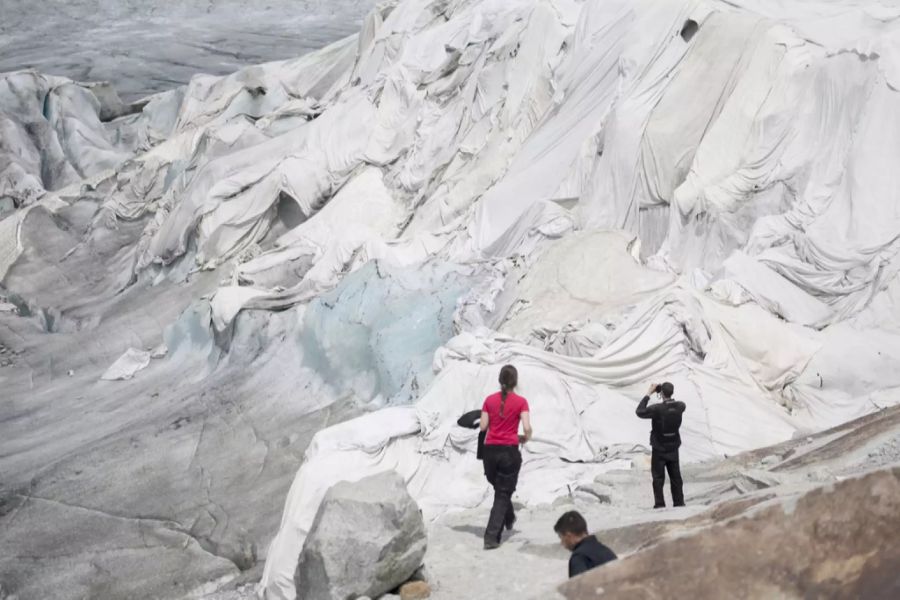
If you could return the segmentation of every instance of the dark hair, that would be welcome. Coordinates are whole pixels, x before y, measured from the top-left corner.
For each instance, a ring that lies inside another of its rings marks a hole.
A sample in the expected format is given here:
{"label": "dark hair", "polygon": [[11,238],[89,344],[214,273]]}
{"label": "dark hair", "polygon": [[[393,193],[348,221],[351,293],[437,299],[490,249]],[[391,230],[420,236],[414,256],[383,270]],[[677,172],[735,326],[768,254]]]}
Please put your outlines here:
{"label": "dark hair", "polygon": [[517,380],[518,374],[516,368],[511,365],[506,365],[501,368],[499,376],[499,381],[501,388],[501,403],[499,413],[502,418],[504,412],[505,404],[508,393],[517,387]]}
{"label": "dark hair", "polygon": [[558,520],[554,526],[554,530],[558,535],[562,535],[569,533],[576,535],[587,535],[587,523],[583,516],[578,511],[570,511],[563,514]]}
{"label": "dark hair", "polygon": [[674,391],[674,385],[669,382],[665,382],[659,386],[661,394],[666,398],[672,398]]}

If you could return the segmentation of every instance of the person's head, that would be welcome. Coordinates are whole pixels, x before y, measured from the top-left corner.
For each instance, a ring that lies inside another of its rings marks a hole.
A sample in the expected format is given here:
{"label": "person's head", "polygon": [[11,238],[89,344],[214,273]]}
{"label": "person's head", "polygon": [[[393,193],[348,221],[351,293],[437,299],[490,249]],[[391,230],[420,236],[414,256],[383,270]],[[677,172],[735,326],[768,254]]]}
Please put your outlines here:
{"label": "person's head", "polygon": [[562,545],[567,549],[571,551],[587,536],[587,524],[583,516],[578,511],[570,511],[563,514],[558,520],[554,526],[554,530],[557,534]]}
{"label": "person's head", "polygon": [[511,365],[506,365],[501,368],[499,376],[499,383],[501,387],[501,391],[505,394],[514,390],[517,385],[517,380],[518,376],[516,368]]}
{"label": "person's head", "polygon": [[674,394],[674,385],[669,382],[665,382],[660,385],[660,392],[664,399],[671,399]]}
{"label": "person's head", "polygon": [[511,365],[506,365],[501,368],[499,376],[499,381],[501,388],[501,395],[500,416],[503,417],[504,413],[507,394],[516,388],[518,375],[515,367]]}

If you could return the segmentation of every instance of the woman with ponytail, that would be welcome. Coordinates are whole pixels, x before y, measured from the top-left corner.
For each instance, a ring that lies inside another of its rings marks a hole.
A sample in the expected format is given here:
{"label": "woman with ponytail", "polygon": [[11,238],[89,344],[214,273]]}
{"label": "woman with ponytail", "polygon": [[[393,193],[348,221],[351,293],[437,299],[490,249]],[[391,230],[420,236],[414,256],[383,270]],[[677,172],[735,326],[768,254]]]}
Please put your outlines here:
{"label": "woman with ponytail", "polygon": [[[499,381],[501,390],[485,398],[481,413],[480,430],[486,432],[483,461],[486,477],[494,489],[494,500],[484,538],[484,549],[493,549],[499,547],[503,528],[511,529],[516,519],[512,504],[511,497],[515,490],[522,461],[519,444],[529,441],[532,434],[529,407],[526,399],[514,393],[517,383],[517,370],[511,365],[506,365],[500,370]],[[525,435],[518,434],[520,421]]]}

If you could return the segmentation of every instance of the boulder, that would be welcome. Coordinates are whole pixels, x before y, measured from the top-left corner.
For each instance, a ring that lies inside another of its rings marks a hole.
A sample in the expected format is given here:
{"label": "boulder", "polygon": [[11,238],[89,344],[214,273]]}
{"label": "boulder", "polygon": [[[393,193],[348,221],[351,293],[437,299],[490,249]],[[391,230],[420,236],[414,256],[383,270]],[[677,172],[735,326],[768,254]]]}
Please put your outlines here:
{"label": "boulder", "polygon": [[344,600],[366,596],[376,598],[406,582],[423,563],[427,543],[424,523],[420,510],[407,491],[403,479],[393,471],[372,476],[359,481],[338,483],[328,491],[319,509],[301,552],[294,578],[298,600]]}
{"label": "boulder", "polygon": [[743,516],[733,516],[715,525],[668,540],[570,580],[559,589],[567,600],[585,600],[599,598],[634,600],[669,597],[676,598],[900,598],[900,547],[897,543],[897,533],[900,529],[900,466],[810,491],[798,498],[770,499],[768,504],[759,504]]}

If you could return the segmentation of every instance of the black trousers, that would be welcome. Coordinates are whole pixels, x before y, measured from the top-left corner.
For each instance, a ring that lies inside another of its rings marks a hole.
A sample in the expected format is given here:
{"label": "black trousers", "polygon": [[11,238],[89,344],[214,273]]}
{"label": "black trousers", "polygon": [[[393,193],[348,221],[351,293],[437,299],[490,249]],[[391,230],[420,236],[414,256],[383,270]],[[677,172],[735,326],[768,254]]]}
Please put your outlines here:
{"label": "black trousers", "polygon": [[518,446],[494,445],[485,445],[484,450],[483,466],[487,480],[494,487],[494,500],[484,536],[485,541],[500,542],[502,531],[504,526],[512,523],[515,517],[511,499],[512,495],[515,491],[522,462],[522,458]]}
{"label": "black trousers", "polygon": [[677,449],[668,451],[653,449],[651,459],[651,472],[655,507],[665,507],[665,500],[663,491],[665,482],[666,470],[669,475],[673,502],[674,506],[684,506],[683,483],[680,471],[679,458],[679,453]]}

